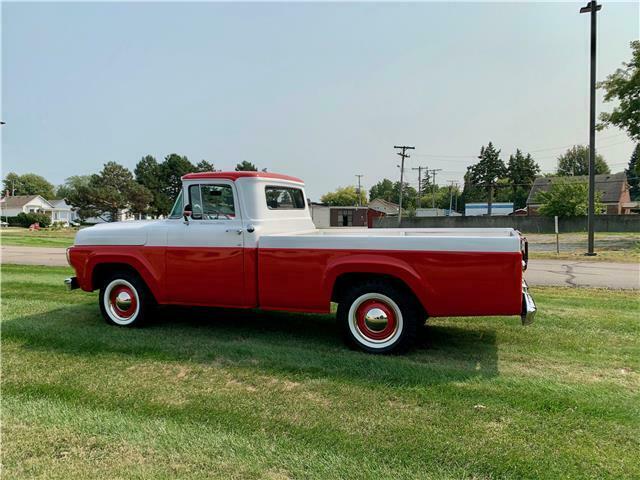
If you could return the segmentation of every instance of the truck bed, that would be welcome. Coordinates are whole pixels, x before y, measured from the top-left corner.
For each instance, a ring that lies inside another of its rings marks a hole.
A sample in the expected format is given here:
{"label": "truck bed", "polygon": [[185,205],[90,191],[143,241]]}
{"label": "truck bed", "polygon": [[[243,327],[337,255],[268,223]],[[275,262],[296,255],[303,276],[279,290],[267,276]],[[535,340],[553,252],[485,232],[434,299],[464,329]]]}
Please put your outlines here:
{"label": "truck bed", "polygon": [[370,250],[450,251],[465,252],[519,252],[521,248],[521,237],[516,230],[509,228],[458,228],[454,229],[438,228],[412,229],[382,229],[351,228],[347,229],[317,229],[291,233],[263,234],[259,241],[259,248],[343,249]]}

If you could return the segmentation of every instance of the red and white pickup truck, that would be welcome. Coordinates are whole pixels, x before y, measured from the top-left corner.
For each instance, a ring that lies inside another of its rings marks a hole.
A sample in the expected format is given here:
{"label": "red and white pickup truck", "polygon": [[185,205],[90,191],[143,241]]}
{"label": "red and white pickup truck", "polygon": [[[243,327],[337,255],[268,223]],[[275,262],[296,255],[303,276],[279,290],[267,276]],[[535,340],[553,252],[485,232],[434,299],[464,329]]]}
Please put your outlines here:
{"label": "red and white pickup truck", "polygon": [[332,302],[338,303],[337,316],[349,344],[369,352],[380,353],[407,350],[427,317],[505,315],[520,315],[524,324],[532,321],[536,308],[522,278],[527,261],[527,241],[514,229],[315,229],[307,203],[302,179],[267,172],[213,172],[184,175],[183,188],[168,219],[102,224],[78,231],[74,245],[68,249],[68,259],[77,276],[66,280],[67,286],[87,291],[100,290],[99,306],[107,323],[133,327],[147,321],[155,305],[185,305],[327,313]]}

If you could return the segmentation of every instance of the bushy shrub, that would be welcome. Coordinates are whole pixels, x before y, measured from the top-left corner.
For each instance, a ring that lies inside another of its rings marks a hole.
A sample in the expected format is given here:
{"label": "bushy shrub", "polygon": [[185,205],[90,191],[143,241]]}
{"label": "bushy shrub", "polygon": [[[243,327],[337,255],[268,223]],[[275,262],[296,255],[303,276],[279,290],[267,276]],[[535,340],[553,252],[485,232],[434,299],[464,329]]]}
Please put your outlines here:
{"label": "bushy shrub", "polygon": [[14,217],[9,217],[8,222],[10,226],[20,226],[26,228],[35,223],[39,223],[40,227],[44,228],[48,227],[51,223],[51,219],[48,215],[41,213],[21,213]]}

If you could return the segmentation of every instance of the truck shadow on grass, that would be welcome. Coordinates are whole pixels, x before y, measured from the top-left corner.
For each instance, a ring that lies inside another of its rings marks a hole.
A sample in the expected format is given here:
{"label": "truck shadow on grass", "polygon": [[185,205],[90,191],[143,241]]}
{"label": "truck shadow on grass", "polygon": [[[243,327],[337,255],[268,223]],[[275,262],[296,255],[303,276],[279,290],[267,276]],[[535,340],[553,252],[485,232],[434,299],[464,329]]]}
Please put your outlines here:
{"label": "truck shadow on grass", "polygon": [[414,349],[402,356],[371,355],[349,350],[342,342],[337,322],[332,315],[300,314],[282,312],[236,311],[196,308],[163,308],[147,327],[134,329],[113,327],[104,323],[95,304],[82,303],[33,315],[24,316],[3,322],[3,340],[20,342],[22,348],[54,351],[83,356],[108,355],[132,357],[139,360],[184,361],[249,369],[267,374],[292,375],[307,378],[346,378],[356,382],[397,386],[432,385],[498,376],[496,337],[495,330],[465,321],[459,327],[436,322],[423,328]]}

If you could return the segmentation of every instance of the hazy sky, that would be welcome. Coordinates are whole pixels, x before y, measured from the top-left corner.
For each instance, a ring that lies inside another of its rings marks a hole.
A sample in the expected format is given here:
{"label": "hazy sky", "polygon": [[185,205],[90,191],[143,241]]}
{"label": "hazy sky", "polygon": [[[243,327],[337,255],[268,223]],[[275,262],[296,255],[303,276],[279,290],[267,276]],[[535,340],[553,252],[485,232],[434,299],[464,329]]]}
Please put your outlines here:
{"label": "hazy sky", "polygon": [[[437,182],[461,178],[467,165],[473,163],[481,145],[491,140],[501,149],[504,161],[516,147],[532,152],[545,171],[554,169],[557,155],[572,143],[588,143],[589,17],[577,13],[582,3],[481,3],[353,4],[107,3],[2,3],[2,120],[2,171],[35,172],[58,184],[70,175],[94,173],[107,161],[118,161],[132,169],[141,156],[151,154],[160,159],[173,151],[188,156],[194,163],[204,158],[224,170],[245,159],[263,168],[304,177],[312,200],[334,187],[356,183],[355,174],[362,173],[366,188],[384,177],[399,178],[394,143],[417,146],[408,167],[442,168]],[[629,41],[639,38],[639,4],[605,3],[599,16],[598,79],[602,79],[630,57]],[[611,129],[599,133],[599,149],[615,172],[624,169],[633,147],[622,131]],[[408,171],[411,182],[418,172]]]}

